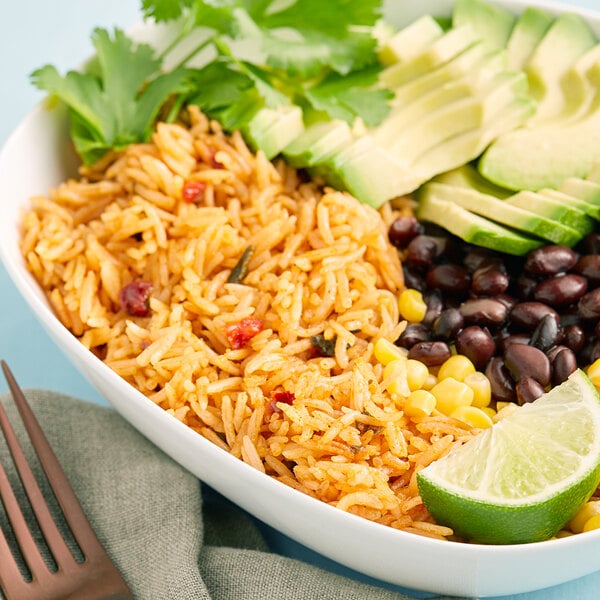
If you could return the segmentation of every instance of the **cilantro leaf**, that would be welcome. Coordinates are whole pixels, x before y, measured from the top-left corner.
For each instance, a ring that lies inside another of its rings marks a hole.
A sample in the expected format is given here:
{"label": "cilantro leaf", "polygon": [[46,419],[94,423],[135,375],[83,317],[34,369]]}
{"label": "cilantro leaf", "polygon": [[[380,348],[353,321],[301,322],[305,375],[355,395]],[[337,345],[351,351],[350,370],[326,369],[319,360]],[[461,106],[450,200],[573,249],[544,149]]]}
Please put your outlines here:
{"label": "cilantro leaf", "polygon": [[57,96],[68,105],[71,116],[71,134],[77,150],[85,164],[92,164],[110,149],[121,150],[129,144],[148,140],[151,134],[152,126],[160,109],[170,95],[184,90],[188,71],[180,69],[164,74],[160,73],[161,61],[155,58],[153,49],[145,44],[135,45],[121,30],[115,29],[112,39],[106,29],[95,29],[92,38],[97,54],[95,63],[90,72],[82,73],[70,71],[62,78],[53,66],[47,65],[33,72],[31,76],[33,82],[37,87]]}
{"label": "cilantro leaf", "polygon": [[157,22],[174,20],[182,16],[183,12],[194,4],[194,0],[180,0],[176,1],[170,0],[142,0],[142,12],[146,18],[150,17],[154,18]]}
{"label": "cilantro leaf", "polygon": [[390,109],[388,102],[393,97],[393,93],[386,89],[376,87],[379,67],[371,67],[345,76],[333,72],[318,84],[305,90],[306,100],[318,111],[323,111],[331,117],[341,119],[351,123],[356,116],[360,117],[366,125],[378,125],[387,115]]}

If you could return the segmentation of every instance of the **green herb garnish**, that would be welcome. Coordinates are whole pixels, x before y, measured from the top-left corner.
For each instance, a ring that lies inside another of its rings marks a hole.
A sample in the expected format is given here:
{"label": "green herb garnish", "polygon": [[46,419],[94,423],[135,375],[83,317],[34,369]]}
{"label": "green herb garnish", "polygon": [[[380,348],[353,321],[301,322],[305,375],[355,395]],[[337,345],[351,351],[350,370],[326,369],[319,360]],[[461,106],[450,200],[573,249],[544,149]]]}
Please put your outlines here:
{"label": "green herb garnish", "polygon": [[[177,31],[175,39],[159,56],[148,44],[137,44],[118,28],[112,35],[105,29],[94,29],[92,39],[97,55],[83,72],[70,71],[63,76],[48,64],[32,73],[32,81],[37,87],[54,95],[68,105],[71,119],[71,135],[77,150],[86,166],[94,163],[111,150],[120,151],[131,143],[148,141],[158,116],[173,121],[182,105],[195,103],[212,118],[218,119],[226,130],[243,129],[261,108],[275,108],[286,105],[300,106],[307,120],[320,116],[343,119],[351,123],[359,118],[368,125],[379,124],[387,113],[391,92],[375,85],[379,68],[373,27],[382,15],[381,0],[298,0],[283,3],[271,0],[142,0],[142,15],[159,23],[171,22]],[[185,42],[188,49],[192,39],[199,39],[178,65],[168,72],[163,71],[163,62]],[[190,62],[204,49],[210,49],[213,57],[201,68],[190,68]]]}

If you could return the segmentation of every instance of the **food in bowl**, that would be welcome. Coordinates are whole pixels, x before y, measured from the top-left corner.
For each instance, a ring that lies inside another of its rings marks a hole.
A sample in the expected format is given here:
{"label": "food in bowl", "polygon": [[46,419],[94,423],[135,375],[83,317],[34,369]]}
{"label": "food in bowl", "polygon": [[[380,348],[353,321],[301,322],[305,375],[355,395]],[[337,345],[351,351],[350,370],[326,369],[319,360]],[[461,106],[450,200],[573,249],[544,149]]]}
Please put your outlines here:
{"label": "food in bowl", "polygon": [[[36,198],[24,220],[23,254],[62,322],[111,368],[171,414],[242,460],[307,494],[385,525],[438,537],[453,537],[453,530],[432,521],[417,488],[417,470],[462,444],[499,418],[487,399],[474,404],[476,390],[449,367],[450,345],[422,346],[418,356],[403,352],[393,343],[401,338],[408,321],[423,322],[428,308],[416,286],[406,291],[399,253],[387,236],[397,217],[411,216],[413,202],[401,197],[377,211],[346,193],[324,187],[283,163],[269,164],[263,151],[253,155],[238,132],[229,137],[193,105],[174,122],[159,124],[150,141],[114,144],[115,155],[100,144],[91,147],[80,181],[65,182],[47,198]],[[545,243],[541,238],[480,222],[462,205],[449,226],[475,222],[482,231],[492,230],[507,252],[511,240],[532,251]],[[360,134],[354,152],[335,162],[337,175],[370,156],[369,138]],[[468,412],[448,401],[443,411],[440,391],[450,386],[453,400],[461,393],[471,397]],[[272,134],[299,114],[288,106],[263,130]],[[534,400],[550,382],[533,378],[538,385],[521,392],[520,401]],[[435,397],[436,406],[405,402],[417,390]],[[429,197],[420,204],[447,206],[448,200]],[[484,128],[474,127],[479,144],[486,140],[487,120]],[[75,137],[80,149],[90,150],[89,138]],[[84,123],[76,119],[73,132],[81,134]],[[469,96],[466,106],[475,111],[479,105]],[[316,166],[309,173],[329,177]],[[443,351],[432,361],[432,347]],[[519,87],[509,87],[511,102]],[[445,365],[451,376],[439,377]],[[475,379],[485,388],[487,377]],[[101,45],[111,42],[98,34]],[[182,74],[172,78],[179,87]]]}

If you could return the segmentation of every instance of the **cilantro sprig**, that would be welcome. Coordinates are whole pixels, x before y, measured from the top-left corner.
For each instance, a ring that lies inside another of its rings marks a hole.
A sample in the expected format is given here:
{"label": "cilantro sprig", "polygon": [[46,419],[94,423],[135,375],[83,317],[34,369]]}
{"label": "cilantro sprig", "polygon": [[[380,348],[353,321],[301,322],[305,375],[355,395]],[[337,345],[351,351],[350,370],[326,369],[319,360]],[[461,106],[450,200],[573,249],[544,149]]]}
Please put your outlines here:
{"label": "cilantro sprig", "polygon": [[[242,129],[261,108],[293,104],[302,107],[307,118],[314,114],[353,122],[358,118],[368,125],[376,125],[386,116],[391,92],[376,85],[379,66],[372,28],[381,17],[381,0],[297,0],[285,3],[269,0],[140,0],[143,17],[160,23],[173,22],[179,33],[170,46],[159,55],[148,44],[137,44],[118,28],[112,35],[105,29],[96,29],[91,36],[97,55],[84,72],[69,71],[62,77],[53,66],[47,65],[32,73],[32,81],[38,87],[58,97],[68,105],[71,118],[71,136],[84,164],[92,164],[110,150],[121,150],[131,143],[149,140],[156,118],[174,118],[179,107],[186,103],[196,104],[210,116],[220,121],[226,130]],[[163,70],[164,59],[181,44],[187,43],[197,27],[208,33],[177,67],[167,72]],[[208,46],[212,46],[216,58],[201,68],[189,67],[195,55]],[[257,51],[250,54],[238,48],[240,42],[252,44]],[[166,105],[172,108],[164,115]]]}

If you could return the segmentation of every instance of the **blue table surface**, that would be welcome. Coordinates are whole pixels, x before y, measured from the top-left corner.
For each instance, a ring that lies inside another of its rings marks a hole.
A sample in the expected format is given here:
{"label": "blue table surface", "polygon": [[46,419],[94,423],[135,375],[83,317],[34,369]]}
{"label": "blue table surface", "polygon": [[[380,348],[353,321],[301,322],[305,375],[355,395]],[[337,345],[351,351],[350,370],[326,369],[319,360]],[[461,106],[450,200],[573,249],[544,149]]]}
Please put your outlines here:
{"label": "blue table surface", "polygon": [[[128,27],[140,20],[141,0],[56,0],[49,2],[42,0],[19,0],[3,3],[3,16],[0,22],[0,144],[4,143],[12,131],[26,114],[42,99],[42,94],[29,83],[29,74],[36,68],[47,63],[54,64],[61,72],[74,67],[93,52],[89,35],[94,27]],[[81,376],[47,336],[23,302],[3,267],[0,264],[0,356],[10,364],[17,378],[24,387],[37,387],[61,391],[94,403],[108,405],[105,399]],[[549,589],[503,598],[515,600],[595,600],[600,597],[600,571],[586,577]],[[324,558],[265,526],[264,532],[273,550],[355,578],[378,584]],[[600,0],[572,0],[562,4],[600,11]],[[419,598],[430,596],[412,590],[409,595]]]}

